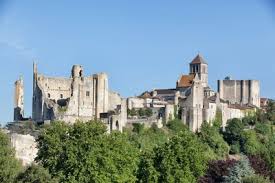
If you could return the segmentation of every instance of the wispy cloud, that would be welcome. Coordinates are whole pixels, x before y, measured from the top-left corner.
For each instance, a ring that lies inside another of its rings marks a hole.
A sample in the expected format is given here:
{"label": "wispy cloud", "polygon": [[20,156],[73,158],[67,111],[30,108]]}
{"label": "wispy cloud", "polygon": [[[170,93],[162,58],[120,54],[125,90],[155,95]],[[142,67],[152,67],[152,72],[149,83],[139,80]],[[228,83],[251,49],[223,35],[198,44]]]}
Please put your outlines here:
{"label": "wispy cloud", "polygon": [[17,54],[25,56],[33,60],[34,59],[36,58],[36,55],[33,49],[28,47],[21,43],[10,41],[6,41],[0,40],[0,45],[5,46],[3,47],[7,47],[14,50],[16,53]]}

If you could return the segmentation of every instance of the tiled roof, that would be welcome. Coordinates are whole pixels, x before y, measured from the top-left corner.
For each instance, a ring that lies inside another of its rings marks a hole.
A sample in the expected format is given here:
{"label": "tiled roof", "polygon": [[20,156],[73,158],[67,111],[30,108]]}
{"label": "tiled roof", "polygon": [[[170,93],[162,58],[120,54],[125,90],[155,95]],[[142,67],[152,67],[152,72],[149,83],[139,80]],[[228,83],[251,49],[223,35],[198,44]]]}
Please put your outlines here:
{"label": "tiled roof", "polygon": [[198,54],[193,60],[190,64],[201,64],[199,63],[207,64],[207,63],[201,55],[202,54]]}
{"label": "tiled roof", "polygon": [[148,98],[152,98],[152,96],[150,92],[147,91],[143,93],[138,97],[145,99]]}
{"label": "tiled roof", "polygon": [[195,75],[193,74],[189,74],[191,75],[182,75],[178,83],[177,82],[177,87],[188,87],[192,86],[193,81],[195,77]]}
{"label": "tiled roof", "polygon": [[249,104],[242,105],[240,104],[230,104],[228,107],[230,108],[244,110],[249,109],[253,109],[258,108],[256,106]]}

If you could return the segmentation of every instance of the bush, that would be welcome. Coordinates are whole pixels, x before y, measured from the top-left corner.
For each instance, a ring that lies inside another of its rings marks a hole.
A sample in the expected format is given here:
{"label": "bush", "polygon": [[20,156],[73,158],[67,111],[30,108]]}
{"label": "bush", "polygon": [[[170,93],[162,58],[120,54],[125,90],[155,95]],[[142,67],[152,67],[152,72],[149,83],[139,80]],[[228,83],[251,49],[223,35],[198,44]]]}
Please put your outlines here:
{"label": "bush", "polygon": [[22,169],[21,165],[17,159],[15,157],[15,152],[13,148],[11,148],[9,137],[0,130],[0,182],[7,183],[13,182],[17,175],[21,170]]}
{"label": "bush", "polygon": [[198,134],[199,138],[203,143],[208,145],[214,152],[218,158],[225,158],[229,153],[229,147],[227,143],[225,142],[223,138],[218,131],[219,129],[215,127],[211,126],[206,122],[204,122],[201,127],[201,129],[199,133]]}
{"label": "bush", "polygon": [[242,179],[242,183],[271,183],[268,179],[258,175],[256,175],[252,176],[246,177]]}
{"label": "bush", "polygon": [[174,119],[174,120],[169,121],[166,126],[175,133],[179,133],[179,132],[187,129],[187,128],[183,123],[182,121],[178,119]]}
{"label": "bush", "polygon": [[242,183],[242,179],[245,177],[249,176],[253,176],[254,175],[254,171],[251,167],[248,158],[246,156],[242,155],[240,160],[237,162],[235,166],[231,168],[228,176],[225,176],[225,182],[228,183]]}
{"label": "bush", "polygon": [[255,131],[254,130],[250,130],[248,131],[244,131],[242,135],[241,144],[241,148],[242,152],[246,154],[247,155],[254,155],[261,154],[262,150],[263,150],[263,146],[259,140]]}
{"label": "bush", "polygon": [[52,178],[48,171],[42,167],[38,165],[31,165],[31,166],[27,168],[24,172],[21,173],[17,176],[16,181],[18,183],[56,183],[59,181],[52,179]]}
{"label": "bush", "polygon": [[254,169],[256,174],[266,177],[268,177],[272,175],[271,171],[268,166],[266,162],[258,155],[251,155],[253,156],[248,156],[250,163],[251,167]]}
{"label": "bush", "polygon": [[207,174],[199,179],[199,183],[209,183],[224,182],[224,177],[229,175],[229,170],[238,162],[235,160],[220,160],[216,161],[211,161],[208,165]]}
{"label": "bush", "polygon": [[240,146],[239,142],[232,142],[234,143],[230,145],[230,154],[239,154],[240,152]]}
{"label": "bush", "polygon": [[256,133],[262,134],[263,135],[267,135],[271,133],[271,129],[267,124],[263,123],[258,123],[255,125],[255,129]]}
{"label": "bush", "polygon": [[235,143],[240,141],[242,136],[241,136],[244,129],[244,126],[240,119],[235,118],[227,121],[229,122],[225,128],[225,132],[223,134],[225,141],[230,145],[235,144]]}

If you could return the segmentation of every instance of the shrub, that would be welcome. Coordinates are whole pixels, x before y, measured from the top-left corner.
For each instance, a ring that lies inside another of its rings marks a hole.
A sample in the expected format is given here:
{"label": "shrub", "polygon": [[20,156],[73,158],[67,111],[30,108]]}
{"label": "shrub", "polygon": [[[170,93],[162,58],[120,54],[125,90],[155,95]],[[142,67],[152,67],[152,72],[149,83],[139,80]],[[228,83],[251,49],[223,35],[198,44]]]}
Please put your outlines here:
{"label": "shrub", "polygon": [[224,177],[229,175],[229,170],[238,162],[235,160],[219,160],[215,161],[211,161],[208,165],[207,174],[199,179],[199,183],[209,183],[224,182]]}
{"label": "shrub", "polygon": [[181,131],[186,130],[187,128],[183,123],[182,121],[178,119],[173,119],[175,120],[172,120],[167,123],[167,127],[174,132],[177,133]]}
{"label": "shrub", "polygon": [[255,175],[253,176],[244,177],[242,180],[242,183],[271,183],[267,178],[257,175]]}
{"label": "shrub", "polygon": [[250,165],[248,158],[246,156],[242,155],[240,160],[237,162],[235,166],[230,169],[229,175],[225,177],[225,182],[228,183],[242,183],[242,179],[247,176],[252,176],[254,175],[254,171]]}

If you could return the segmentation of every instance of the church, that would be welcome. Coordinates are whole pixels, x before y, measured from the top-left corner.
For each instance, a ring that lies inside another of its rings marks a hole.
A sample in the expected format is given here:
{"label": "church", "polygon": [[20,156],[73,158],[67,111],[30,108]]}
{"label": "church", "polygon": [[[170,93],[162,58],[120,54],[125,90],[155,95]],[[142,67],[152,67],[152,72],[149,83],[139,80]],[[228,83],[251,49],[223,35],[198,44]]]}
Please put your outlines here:
{"label": "church", "polygon": [[[189,63],[189,74],[184,74],[180,76],[176,83],[176,87],[171,89],[156,89],[150,92],[145,92],[139,97],[141,100],[137,100],[132,98],[128,99],[128,107],[130,102],[132,106],[142,106],[142,103],[146,103],[145,106],[155,107],[155,103],[162,103],[165,113],[161,114],[160,116],[164,117],[166,122],[172,119],[177,118],[181,119],[183,123],[187,125],[192,132],[199,131],[203,122],[213,123],[219,112],[222,117],[222,126],[225,127],[228,120],[234,118],[242,118],[255,112],[260,106],[260,84],[258,80],[233,80],[229,77],[227,77],[223,80],[218,80],[218,91],[216,92],[208,85],[208,64],[201,54],[199,54]],[[151,104],[145,102],[150,100]]]}

